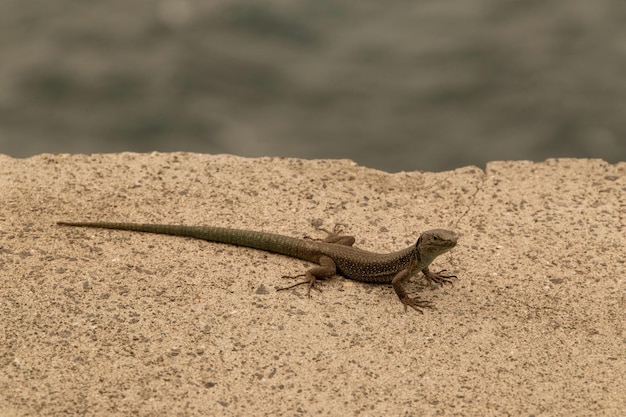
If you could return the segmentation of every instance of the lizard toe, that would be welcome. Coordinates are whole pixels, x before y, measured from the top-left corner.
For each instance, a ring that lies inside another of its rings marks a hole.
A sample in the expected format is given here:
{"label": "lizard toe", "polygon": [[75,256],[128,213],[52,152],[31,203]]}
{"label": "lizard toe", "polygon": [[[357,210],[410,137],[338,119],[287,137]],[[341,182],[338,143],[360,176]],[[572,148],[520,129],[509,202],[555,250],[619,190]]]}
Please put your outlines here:
{"label": "lizard toe", "polygon": [[412,298],[413,297],[407,297],[400,300],[405,305],[405,312],[407,307],[411,307],[416,311],[423,314],[422,308],[428,308],[432,309],[434,307],[430,301],[420,299],[416,297]]}
{"label": "lizard toe", "polygon": [[456,275],[448,274],[448,271],[444,269],[436,273],[430,273],[426,275],[427,279],[432,283],[442,286],[446,284],[454,285],[454,279],[458,279]]}

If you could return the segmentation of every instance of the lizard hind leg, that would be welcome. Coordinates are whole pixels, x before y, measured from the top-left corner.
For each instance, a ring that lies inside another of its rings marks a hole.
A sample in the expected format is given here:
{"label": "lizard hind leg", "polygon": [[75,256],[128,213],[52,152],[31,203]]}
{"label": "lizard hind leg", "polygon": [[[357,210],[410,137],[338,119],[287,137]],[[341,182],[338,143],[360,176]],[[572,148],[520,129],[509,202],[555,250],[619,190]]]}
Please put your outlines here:
{"label": "lizard hind leg", "polygon": [[353,246],[355,242],[355,236],[345,235],[342,234],[343,230],[342,224],[336,223],[332,231],[321,228],[318,229],[323,231],[327,234],[326,238],[322,239],[323,242],[337,244],[345,246]]}
{"label": "lizard hind leg", "polygon": [[310,297],[311,288],[321,291],[320,289],[315,286],[318,279],[322,280],[336,275],[336,266],[334,261],[329,257],[325,255],[321,255],[319,261],[320,265],[312,268],[305,272],[306,273],[295,276],[283,276],[283,278],[294,278],[305,277],[304,280],[286,287],[277,288],[278,291],[289,289],[302,285],[308,285],[307,296]]}
{"label": "lizard hind leg", "polygon": [[332,231],[326,229],[321,227],[314,227],[318,230],[326,233],[328,235],[322,239],[317,238],[313,238],[307,235],[304,236],[305,239],[322,242],[342,245],[345,246],[353,246],[355,242],[355,237],[348,235],[342,235],[342,224],[336,223]]}
{"label": "lizard hind leg", "polygon": [[289,286],[276,288],[277,291],[287,290],[301,285],[308,285],[307,292],[307,296],[310,297],[311,288],[320,291],[322,290],[315,285],[317,280],[315,276],[308,271],[306,273],[294,276],[282,276],[282,278],[296,278],[305,277],[305,280],[297,282]]}

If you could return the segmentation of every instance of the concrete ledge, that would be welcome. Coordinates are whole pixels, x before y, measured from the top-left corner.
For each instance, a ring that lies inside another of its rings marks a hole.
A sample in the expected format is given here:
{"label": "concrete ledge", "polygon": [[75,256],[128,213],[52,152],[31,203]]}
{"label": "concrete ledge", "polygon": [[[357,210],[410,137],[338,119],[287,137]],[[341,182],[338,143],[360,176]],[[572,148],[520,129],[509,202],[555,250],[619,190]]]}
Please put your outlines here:
{"label": "concrete ledge", "polygon": [[[558,159],[542,162],[491,162],[485,170],[469,167],[441,173],[413,172],[392,174],[361,167],[348,160],[248,159],[225,155],[123,153],[106,155],[41,155],[23,160],[0,155],[0,370],[0,414],[187,415],[582,415],[619,415],[626,411],[623,381],[626,374],[626,216],[626,163],[612,165],[599,160]],[[390,287],[369,285],[338,278],[327,281],[309,300],[302,288],[278,293],[273,289],[286,283],[280,276],[304,272],[305,262],[259,251],[182,238],[115,231],[56,227],[56,220],[100,220],[220,225],[277,232],[291,236],[318,235],[312,223],[330,228],[339,223],[365,248],[386,253],[413,243],[424,228],[451,228],[464,235],[456,249],[436,260],[435,268],[448,269],[461,277],[455,286],[420,293],[437,307],[423,315],[405,311]]]}

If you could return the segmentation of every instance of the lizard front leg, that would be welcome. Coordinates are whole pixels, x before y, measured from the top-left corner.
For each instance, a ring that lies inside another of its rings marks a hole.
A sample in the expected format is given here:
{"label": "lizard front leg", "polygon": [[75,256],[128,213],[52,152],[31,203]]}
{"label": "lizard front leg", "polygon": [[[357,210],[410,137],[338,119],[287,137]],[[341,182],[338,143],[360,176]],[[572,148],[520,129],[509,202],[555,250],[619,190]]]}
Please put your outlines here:
{"label": "lizard front leg", "polygon": [[278,291],[289,289],[301,285],[308,284],[307,294],[310,298],[310,292],[312,288],[316,289],[315,284],[318,278],[322,280],[334,276],[337,272],[336,265],[332,258],[322,254],[319,259],[319,265],[310,269],[303,274],[295,276],[283,276],[286,278],[290,278],[305,277],[305,280],[296,283],[286,287],[277,288]]}
{"label": "lizard front leg", "polygon": [[405,305],[405,312],[408,305],[409,306],[418,312],[423,314],[422,308],[432,308],[432,304],[428,301],[420,299],[416,297],[409,297],[405,287],[411,275],[411,268],[405,268],[396,274],[392,281],[392,285],[401,302]]}

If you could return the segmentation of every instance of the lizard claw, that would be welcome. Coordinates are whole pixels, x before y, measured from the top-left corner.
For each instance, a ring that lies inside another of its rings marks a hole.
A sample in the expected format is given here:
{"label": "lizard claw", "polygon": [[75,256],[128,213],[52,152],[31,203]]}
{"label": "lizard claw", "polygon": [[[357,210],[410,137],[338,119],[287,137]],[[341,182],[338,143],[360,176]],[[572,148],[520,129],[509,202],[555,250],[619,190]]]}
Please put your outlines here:
{"label": "lizard claw", "polygon": [[320,227],[316,226],[315,228],[328,234],[329,235],[340,235],[343,231],[343,229],[346,225],[342,223],[336,223],[333,228],[332,231],[330,231],[322,227]]}
{"label": "lizard claw", "polygon": [[[321,289],[316,286],[316,280],[315,276],[312,276],[307,279],[285,287],[276,288],[276,291],[280,291],[290,289],[302,285],[308,285],[307,291],[307,295],[310,299],[311,288],[321,292]],[[282,276],[282,278],[293,278],[306,277],[306,274],[303,274],[295,276]]]}
{"label": "lizard claw", "polygon": [[323,242],[324,241],[329,237],[340,235],[339,234],[341,230],[341,227],[337,227],[340,225],[336,224],[333,229],[333,231],[330,231],[320,226],[314,226],[316,230],[324,232],[327,234],[327,238],[323,239],[317,238],[312,237],[308,235],[304,235],[304,239]]}
{"label": "lizard claw", "polygon": [[440,271],[436,273],[430,272],[427,268],[423,271],[422,271],[429,282],[442,286],[445,284],[455,285],[454,284],[453,280],[458,278],[456,275],[448,274],[446,269]]}
{"label": "lizard claw", "polygon": [[411,307],[416,311],[423,314],[422,308],[428,308],[432,309],[433,307],[430,301],[423,300],[416,297],[412,298],[410,297],[406,297],[399,300],[405,305],[405,312],[407,309],[407,307]]}
{"label": "lizard claw", "polygon": [[342,224],[338,223],[334,227],[332,231],[320,227],[316,227],[316,229],[324,232],[328,235],[323,239],[313,238],[309,236],[305,236],[305,239],[316,241],[341,245],[346,246],[353,246],[355,242],[354,236],[342,235]]}

